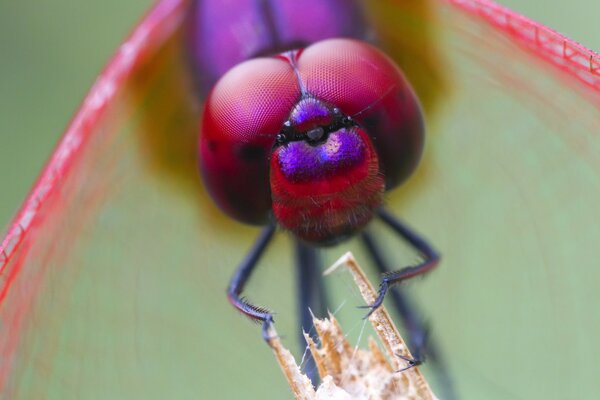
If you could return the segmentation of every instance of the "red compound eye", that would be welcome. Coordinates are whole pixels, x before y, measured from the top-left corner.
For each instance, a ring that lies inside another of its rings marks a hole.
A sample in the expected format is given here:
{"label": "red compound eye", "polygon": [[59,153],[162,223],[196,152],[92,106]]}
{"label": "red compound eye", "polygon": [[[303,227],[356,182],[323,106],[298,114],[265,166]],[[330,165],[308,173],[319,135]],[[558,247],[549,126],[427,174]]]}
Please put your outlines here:
{"label": "red compound eye", "polygon": [[219,80],[207,98],[203,115],[200,142],[200,167],[206,186],[219,207],[232,217],[246,223],[261,224],[266,222],[271,209],[271,198],[269,184],[269,169],[268,162],[275,138],[289,115],[291,109],[300,95],[300,89],[293,69],[287,61],[277,58],[258,58],[243,63],[233,68]]}
{"label": "red compound eye", "polygon": [[298,69],[307,91],[316,97],[337,107],[345,114],[351,116],[369,135],[377,151],[385,178],[387,190],[394,187],[409,177],[417,165],[422,153],[424,138],[424,124],[420,105],[410,85],[393,61],[379,50],[363,42],[343,39],[333,39],[317,43],[305,49],[298,60]]}

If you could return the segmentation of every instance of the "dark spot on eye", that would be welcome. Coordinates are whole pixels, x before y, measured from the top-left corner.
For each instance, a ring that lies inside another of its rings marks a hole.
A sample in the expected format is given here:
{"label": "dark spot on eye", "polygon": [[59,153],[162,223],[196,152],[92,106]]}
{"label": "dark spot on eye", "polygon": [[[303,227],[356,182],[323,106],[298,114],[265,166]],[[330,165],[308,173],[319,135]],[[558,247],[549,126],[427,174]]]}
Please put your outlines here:
{"label": "dark spot on eye", "polygon": [[409,100],[408,95],[408,91],[402,90],[398,90],[397,93],[397,97],[400,101],[402,103],[407,102],[405,101]]}
{"label": "dark spot on eye", "polygon": [[379,121],[378,120],[378,116],[372,114],[365,117],[362,122],[362,125],[368,130],[372,129],[376,127]]}
{"label": "dark spot on eye", "polygon": [[240,145],[237,149],[237,156],[243,161],[248,162],[252,162],[261,161],[265,160],[265,151],[263,147],[251,145],[245,144],[247,145]]}
{"label": "dark spot on eye", "polygon": [[212,152],[216,151],[217,147],[218,147],[218,143],[216,141],[212,140],[208,140],[207,142],[207,146],[208,150]]}

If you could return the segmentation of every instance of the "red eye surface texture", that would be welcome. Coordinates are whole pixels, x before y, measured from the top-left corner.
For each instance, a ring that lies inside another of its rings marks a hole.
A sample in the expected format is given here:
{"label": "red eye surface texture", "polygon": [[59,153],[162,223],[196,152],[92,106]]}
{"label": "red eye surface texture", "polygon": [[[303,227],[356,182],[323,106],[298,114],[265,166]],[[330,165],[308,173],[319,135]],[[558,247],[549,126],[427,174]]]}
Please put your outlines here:
{"label": "red eye surface texture", "polygon": [[293,70],[286,61],[276,58],[260,58],[245,62],[233,68],[216,85],[209,95],[204,111],[200,144],[200,159],[201,171],[206,185],[217,204],[230,216],[242,222],[254,224],[265,223],[271,206],[268,176],[268,160],[275,136],[280,130],[300,92],[299,86]]}

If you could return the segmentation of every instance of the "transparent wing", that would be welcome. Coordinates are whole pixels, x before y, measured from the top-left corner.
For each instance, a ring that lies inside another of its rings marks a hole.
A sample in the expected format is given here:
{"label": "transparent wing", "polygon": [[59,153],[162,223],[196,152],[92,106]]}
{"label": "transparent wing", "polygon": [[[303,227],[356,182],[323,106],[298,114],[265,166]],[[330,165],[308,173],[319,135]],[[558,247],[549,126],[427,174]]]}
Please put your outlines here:
{"label": "transparent wing", "polygon": [[600,278],[597,251],[600,246],[600,228],[596,223],[600,193],[600,95],[599,56],[550,30],[487,1],[442,1],[434,9],[439,66],[444,72],[445,93],[429,120],[430,135],[426,157],[417,177],[391,197],[388,204],[439,247],[444,259],[439,270],[412,289],[423,303],[435,336],[442,342],[461,398],[507,399],[576,398],[594,394],[595,361],[600,353],[595,337],[600,328],[600,317],[597,311],[600,300],[596,285]]}
{"label": "transparent wing", "polygon": [[[195,137],[199,115],[185,67],[185,48],[182,40],[187,1],[163,0],[151,11],[122,46],[89,94],[0,247],[0,394],[5,399],[184,398],[287,398],[290,394],[258,332],[229,307],[223,293],[230,275],[257,232],[222,218],[207,199],[196,174]],[[369,11],[389,53],[400,61],[417,87],[427,109],[430,137],[425,159],[416,177],[390,197],[389,206],[435,244],[445,257],[440,269],[413,287],[445,352],[459,391],[463,398],[567,398],[592,393],[594,361],[599,354],[594,335],[600,329],[595,251],[600,237],[595,219],[600,190],[598,175],[598,140],[597,58],[575,45],[484,1],[434,2],[430,7],[383,1]],[[293,321],[292,272],[287,241],[278,240],[253,283],[251,298],[267,305],[276,304],[277,324]],[[292,328],[279,330],[295,338]]]}
{"label": "transparent wing", "polygon": [[[204,198],[195,163],[196,132],[199,119],[198,107],[189,91],[190,84],[184,71],[183,28],[188,3],[184,1],[166,0],[158,3],[121,47],[93,87],[1,245],[0,320],[0,399],[93,399],[236,398],[242,388],[252,393],[285,397],[290,393],[283,380],[276,380],[265,388],[248,368],[261,368],[268,377],[280,374],[256,328],[233,312],[223,292],[231,272],[252,240],[254,231],[221,219]],[[248,354],[243,348],[256,348]],[[236,385],[229,384],[234,376]]]}

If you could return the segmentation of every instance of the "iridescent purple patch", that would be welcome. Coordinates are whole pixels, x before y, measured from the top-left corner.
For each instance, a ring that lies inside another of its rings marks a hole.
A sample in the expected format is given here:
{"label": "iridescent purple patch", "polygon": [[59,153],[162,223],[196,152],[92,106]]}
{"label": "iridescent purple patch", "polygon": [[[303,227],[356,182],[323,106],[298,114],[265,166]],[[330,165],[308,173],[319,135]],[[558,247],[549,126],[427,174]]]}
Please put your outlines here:
{"label": "iridescent purple patch", "polygon": [[[332,113],[330,107],[316,98],[308,97],[299,101],[290,114],[290,122],[298,131],[305,131],[315,126],[319,125],[324,126],[329,125],[332,121]],[[310,123],[305,126],[308,121]]]}
{"label": "iridescent purple patch", "polygon": [[305,141],[293,141],[279,148],[279,163],[282,172],[288,180],[296,182],[308,181],[318,179],[326,179],[343,171],[363,163],[366,156],[366,149],[362,139],[355,128],[343,128],[330,134],[325,141],[317,144],[311,144]]}

